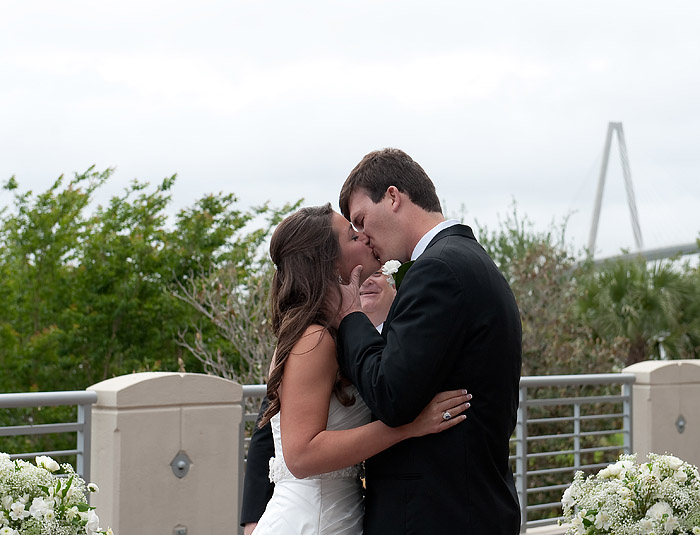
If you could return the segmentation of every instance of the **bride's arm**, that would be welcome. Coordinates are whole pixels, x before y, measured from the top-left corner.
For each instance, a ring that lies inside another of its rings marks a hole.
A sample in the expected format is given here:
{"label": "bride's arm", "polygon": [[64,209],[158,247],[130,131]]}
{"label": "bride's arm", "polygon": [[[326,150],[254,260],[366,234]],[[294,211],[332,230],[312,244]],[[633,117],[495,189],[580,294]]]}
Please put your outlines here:
{"label": "bride's arm", "polygon": [[453,416],[468,408],[466,392],[460,391],[437,396],[414,423],[392,429],[379,421],[353,429],[333,431],[326,430],[329,406],[338,367],[336,359],[335,344],[331,336],[321,327],[310,327],[289,356],[285,365],[283,380],[280,389],[282,441],[286,464],[295,477],[300,478],[341,469],[360,462],[407,438],[444,430],[463,421],[464,416],[457,416],[448,421],[441,420],[442,411],[449,410]]}

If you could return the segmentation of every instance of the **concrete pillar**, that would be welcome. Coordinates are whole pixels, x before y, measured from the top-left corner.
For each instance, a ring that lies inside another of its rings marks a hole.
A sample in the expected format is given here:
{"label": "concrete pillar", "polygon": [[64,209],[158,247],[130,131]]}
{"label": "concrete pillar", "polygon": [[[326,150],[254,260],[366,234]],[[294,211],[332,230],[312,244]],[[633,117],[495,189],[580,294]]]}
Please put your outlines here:
{"label": "concrete pillar", "polygon": [[[100,488],[100,493],[91,497],[91,505],[95,505],[103,528],[110,526],[118,534],[230,535],[237,532],[238,510],[238,487],[239,428],[242,416],[241,401],[243,388],[237,383],[217,377],[200,374],[149,372],[116,377],[89,387],[97,393],[98,399],[92,410],[91,478]],[[177,476],[170,465],[179,453],[178,460],[183,462]]]}
{"label": "concrete pillar", "polygon": [[695,466],[700,466],[700,360],[643,361],[625,368],[623,372],[636,374],[636,378],[633,388],[632,422],[633,428],[633,450],[638,454],[638,462],[643,462],[649,452],[660,454],[670,453]]}

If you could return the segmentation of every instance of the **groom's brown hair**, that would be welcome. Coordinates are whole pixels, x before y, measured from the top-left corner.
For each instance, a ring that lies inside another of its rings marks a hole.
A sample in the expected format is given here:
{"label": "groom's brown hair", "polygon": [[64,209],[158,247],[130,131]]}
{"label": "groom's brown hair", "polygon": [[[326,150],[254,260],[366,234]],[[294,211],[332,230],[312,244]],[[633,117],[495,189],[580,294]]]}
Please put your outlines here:
{"label": "groom's brown hair", "polygon": [[342,187],[339,198],[339,206],[343,215],[350,220],[349,201],[352,194],[359,189],[364,189],[374,204],[381,200],[390,186],[394,186],[403,193],[407,194],[414,204],[429,212],[442,212],[440,203],[433,183],[421,166],[402,150],[394,148],[387,148],[367,153],[350,173]]}

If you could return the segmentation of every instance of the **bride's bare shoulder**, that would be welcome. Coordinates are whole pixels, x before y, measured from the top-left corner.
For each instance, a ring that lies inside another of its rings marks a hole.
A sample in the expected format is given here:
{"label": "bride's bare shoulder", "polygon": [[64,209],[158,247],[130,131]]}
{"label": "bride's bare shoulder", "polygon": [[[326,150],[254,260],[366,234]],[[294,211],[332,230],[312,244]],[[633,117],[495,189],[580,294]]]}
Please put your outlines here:
{"label": "bride's bare shoulder", "polygon": [[313,324],[308,327],[295,345],[291,353],[299,355],[314,353],[323,353],[321,354],[331,353],[335,356],[335,343],[328,329],[320,325]]}

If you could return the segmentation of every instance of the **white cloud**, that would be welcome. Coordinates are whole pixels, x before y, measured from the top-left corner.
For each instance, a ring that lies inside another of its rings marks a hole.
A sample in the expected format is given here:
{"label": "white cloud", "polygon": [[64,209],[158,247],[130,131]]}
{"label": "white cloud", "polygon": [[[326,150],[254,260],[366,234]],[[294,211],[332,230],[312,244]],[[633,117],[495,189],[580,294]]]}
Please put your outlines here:
{"label": "white cloud", "polygon": [[[501,0],[484,4],[439,0],[433,2],[364,0],[350,2],[311,1],[303,5],[279,1],[136,2],[36,1],[4,5],[0,28],[0,70],[4,78],[0,92],[0,181],[15,173],[21,184],[38,190],[62,172],[82,171],[91,164],[118,167],[114,180],[123,184],[135,177],[155,181],[178,171],[180,178],[173,194],[182,206],[205,191],[235,191],[246,204],[271,199],[276,205],[303,196],[313,203],[335,200],[340,182],[365,152],[383,146],[400,146],[416,157],[435,179],[440,194],[455,210],[464,201],[469,216],[494,225],[514,197],[523,211],[543,226],[575,209],[578,241],[585,243],[607,121],[623,121],[644,234],[664,228],[671,240],[698,229],[690,207],[700,204],[700,163],[696,147],[700,121],[700,73],[692,67],[700,62],[700,34],[694,29],[700,5],[679,1],[563,2],[556,0],[528,3]],[[600,225],[613,250],[632,245],[624,198],[612,188],[620,179],[611,176],[605,200],[622,205],[619,212],[603,207],[612,218]]]}

